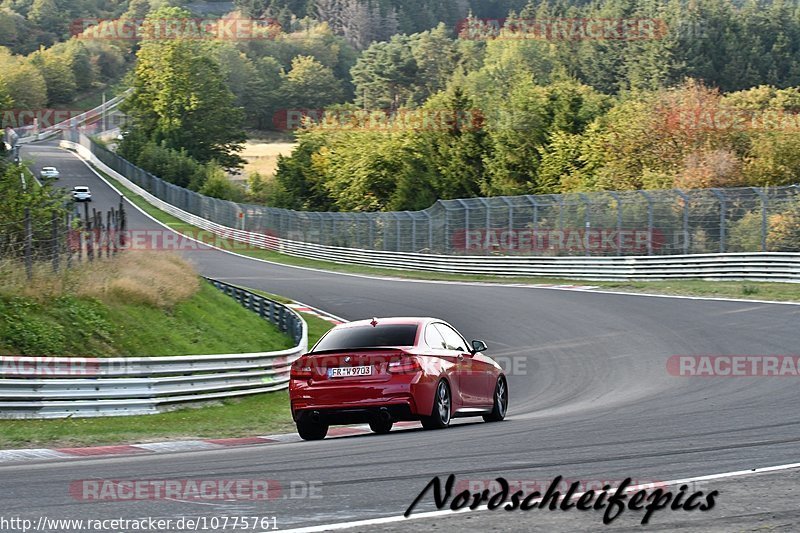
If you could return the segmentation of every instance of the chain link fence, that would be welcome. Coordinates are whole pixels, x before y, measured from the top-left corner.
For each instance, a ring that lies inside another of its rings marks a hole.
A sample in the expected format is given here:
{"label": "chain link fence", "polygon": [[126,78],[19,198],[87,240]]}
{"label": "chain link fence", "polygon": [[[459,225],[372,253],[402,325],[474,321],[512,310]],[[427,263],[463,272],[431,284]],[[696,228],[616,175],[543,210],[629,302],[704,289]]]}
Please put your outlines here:
{"label": "chain link fence", "polygon": [[0,271],[24,267],[28,280],[33,278],[35,265],[51,265],[54,272],[70,268],[83,262],[115,256],[126,248],[126,217],[122,201],[118,208],[112,208],[104,212],[98,211],[84,203],[82,207],[75,206],[65,214],[61,214],[59,209],[24,209],[22,218],[16,220],[0,216]]}
{"label": "chain link fence", "polygon": [[66,131],[64,137],[87,148],[101,161],[160,199],[197,216],[230,227],[306,243],[372,250],[458,255],[605,256],[623,256],[750,252],[783,252],[800,250],[800,190],[796,185],[785,187],[603,192],[442,200],[422,211],[388,212],[304,212],[233,202],[211,198],[166,182],[139,168],[76,131]]}

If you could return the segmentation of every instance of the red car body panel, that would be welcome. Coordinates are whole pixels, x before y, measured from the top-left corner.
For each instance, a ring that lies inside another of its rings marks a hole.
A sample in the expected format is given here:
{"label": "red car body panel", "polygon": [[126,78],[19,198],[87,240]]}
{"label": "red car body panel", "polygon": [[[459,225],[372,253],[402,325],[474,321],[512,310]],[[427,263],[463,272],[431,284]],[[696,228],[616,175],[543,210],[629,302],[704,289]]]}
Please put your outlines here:
{"label": "red car body panel", "polygon": [[[325,337],[307,354],[294,362],[289,387],[292,413],[295,420],[307,413],[329,414],[328,423],[348,423],[368,419],[370,413],[382,408],[391,409],[393,420],[415,420],[431,415],[436,388],[441,380],[446,380],[452,392],[452,411],[454,416],[471,416],[492,408],[495,386],[503,370],[496,362],[480,353],[472,353],[467,350],[455,351],[433,346],[426,341],[426,333],[433,323],[452,328],[448,323],[432,318],[393,318],[389,319],[377,319],[377,325],[417,325],[417,331],[413,346],[380,347],[337,351],[314,352]],[[328,368],[370,367],[372,374],[367,376],[329,377]],[[333,329],[374,327],[373,321],[360,321],[340,325]]]}

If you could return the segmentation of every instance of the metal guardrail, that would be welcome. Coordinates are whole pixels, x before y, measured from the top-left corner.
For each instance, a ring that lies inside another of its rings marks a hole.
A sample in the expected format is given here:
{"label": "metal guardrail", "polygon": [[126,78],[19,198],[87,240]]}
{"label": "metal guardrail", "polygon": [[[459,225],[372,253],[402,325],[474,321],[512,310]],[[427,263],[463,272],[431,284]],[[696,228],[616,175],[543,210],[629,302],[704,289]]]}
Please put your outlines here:
{"label": "metal guardrail", "polygon": [[510,276],[516,275],[596,280],[707,279],[800,282],[800,253],[780,252],[721,254],[696,254],[661,256],[597,257],[487,256],[449,255],[406,252],[395,252],[331,246],[279,238],[272,235],[242,230],[222,225],[175,207],[134,183],[105,164],[85,146],[62,140],[62,146],[73,149],[151,204],[183,221],[225,238],[299,257],[375,267],[451,273]]}
{"label": "metal guardrail", "polygon": [[105,104],[92,109],[81,114],[44,129],[36,134],[23,137],[21,136],[16,139],[16,144],[24,144],[48,139],[60,134],[62,131],[76,128],[101,115],[116,108],[132,93],[133,89],[128,89],[120,95],[109,100]]}
{"label": "metal guardrail", "polygon": [[0,418],[48,418],[108,416],[154,414],[179,403],[229,398],[279,390],[288,386],[290,364],[308,350],[308,327],[301,316],[286,306],[238,287],[214,280],[208,281],[291,336],[297,344],[292,348],[281,351],[245,354],[115,358],[74,358],[0,357]]}

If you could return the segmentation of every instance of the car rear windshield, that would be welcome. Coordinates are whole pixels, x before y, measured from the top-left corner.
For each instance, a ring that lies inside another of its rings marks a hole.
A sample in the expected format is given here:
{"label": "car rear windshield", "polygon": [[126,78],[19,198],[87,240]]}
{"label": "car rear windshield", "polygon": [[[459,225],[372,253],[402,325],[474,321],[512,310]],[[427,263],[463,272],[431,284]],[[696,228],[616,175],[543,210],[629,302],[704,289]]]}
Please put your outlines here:
{"label": "car rear windshield", "polygon": [[88,188],[84,187],[75,187],[75,192],[88,192]]}
{"label": "car rear windshield", "polygon": [[372,348],[402,346],[414,346],[418,326],[414,324],[388,324],[386,325],[349,327],[330,331],[319,343],[315,348],[313,352],[351,350],[361,348]]}

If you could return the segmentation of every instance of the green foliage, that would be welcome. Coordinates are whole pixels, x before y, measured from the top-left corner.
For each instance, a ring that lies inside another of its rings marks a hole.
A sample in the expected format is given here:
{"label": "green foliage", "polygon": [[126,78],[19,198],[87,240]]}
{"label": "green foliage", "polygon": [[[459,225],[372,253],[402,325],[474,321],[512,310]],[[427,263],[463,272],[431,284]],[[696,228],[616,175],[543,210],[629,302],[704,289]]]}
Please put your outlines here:
{"label": "green foliage", "polygon": [[23,298],[11,298],[5,301],[0,301],[0,319],[2,323],[1,331],[4,345],[16,348],[20,355],[56,355],[62,353],[66,341],[65,328],[47,317],[41,316],[39,305]]}
{"label": "green foliage", "polygon": [[334,76],[333,71],[312,57],[308,56],[298,56],[293,59],[291,70],[285,75],[282,86],[283,100],[290,109],[320,109],[334,103],[340,102],[343,97],[342,83]]}
{"label": "green foliage", "polygon": [[51,50],[43,50],[35,53],[31,56],[30,60],[40,71],[46,86],[48,98],[48,105],[56,105],[69,103],[74,99],[77,89],[77,83],[75,74],[71,67],[70,59],[60,54],[56,54]]}
{"label": "green foliage", "polygon": [[44,78],[39,70],[33,65],[21,57],[12,55],[7,49],[0,47],[0,77],[17,109],[39,109],[45,107],[48,101],[47,88]]}
{"label": "green foliage", "polygon": [[212,161],[205,167],[206,177],[203,185],[199,192],[204,195],[225,200],[241,202],[244,198],[244,192],[241,187],[231,182],[228,178],[223,168],[217,163]]}
{"label": "green foliage", "polygon": [[[197,40],[174,39],[165,41],[147,39],[137,54],[138,60],[133,81],[134,94],[125,102],[124,109],[133,119],[133,127],[155,143],[177,150],[185,150],[188,155],[203,163],[215,160],[227,168],[240,167],[243,161],[237,154],[245,137],[242,127],[244,116],[241,108],[235,105],[235,96],[227,86],[220,65],[207,45]],[[146,20],[151,22],[166,18],[190,18],[189,12],[176,8],[162,8],[149,14]]]}

